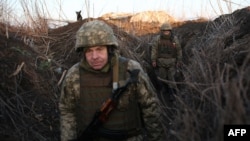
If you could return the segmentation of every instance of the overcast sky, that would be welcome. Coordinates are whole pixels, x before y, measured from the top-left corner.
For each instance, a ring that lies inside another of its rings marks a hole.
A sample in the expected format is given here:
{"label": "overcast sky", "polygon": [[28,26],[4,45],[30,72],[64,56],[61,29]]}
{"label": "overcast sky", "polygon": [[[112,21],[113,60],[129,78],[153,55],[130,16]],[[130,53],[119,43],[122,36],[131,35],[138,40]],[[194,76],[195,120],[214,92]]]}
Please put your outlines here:
{"label": "overcast sky", "polygon": [[7,1],[16,8],[23,9],[19,6],[20,1],[25,1],[29,3],[33,2],[32,6],[36,1],[38,5],[46,5],[46,9],[49,11],[49,15],[54,19],[62,19],[72,21],[76,20],[76,15],[75,11],[81,10],[83,18],[87,18],[89,16],[94,18],[99,17],[104,14],[112,12],[119,12],[134,13],[151,10],[152,11],[161,10],[165,11],[172,16],[180,20],[195,19],[199,17],[203,17],[212,19],[222,14],[227,14],[232,12],[236,10],[250,5],[250,0],[9,0]]}
{"label": "overcast sky", "polygon": [[[217,15],[226,14],[237,9],[245,7],[250,5],[250,0],[61,0],[62,6],[64,10],[66,16],[71,20],[75,20],[75,14],[74,12],[78,10],[82,10],[82,14],[85,18],[88,15],[92,17],[98,17],[106,13],[113,12],[124,12],[135,13],[143,11],[152,10],[163,10],[167,12],[171,15],[179,19],[190,19],[200,17],[200,16],[212,18]],[[48,1],[54,1],[50,0]]]}

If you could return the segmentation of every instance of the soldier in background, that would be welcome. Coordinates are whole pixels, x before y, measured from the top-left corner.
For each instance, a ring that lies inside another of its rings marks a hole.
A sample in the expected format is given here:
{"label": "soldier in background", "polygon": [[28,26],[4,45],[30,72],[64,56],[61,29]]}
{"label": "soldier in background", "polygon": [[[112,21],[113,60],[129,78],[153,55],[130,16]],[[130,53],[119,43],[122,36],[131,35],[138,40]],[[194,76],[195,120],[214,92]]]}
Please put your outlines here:
{"label": "soldier in background", "polygon": [[[134,70],[139,70],[136,83],[127,86],[125,91],[119,98],[118,103],[109,116],[107,121],[95,130],[91,132],[91,140],[96,141],[110,141],[114,140],[119,141],[142,141],[146,139],[148,141],[161,141],[163,136],[163,129],[161,123],[161,113],[155,90],[147,75],[143,70],[140,64],[133,60],[119,56],[117,52],[118,42],[113,32],[112,28],[102,21],[94,20],[83,24],[76,34],[76,41],[75,50],[81,53],[82,57],[81,61],[70,68],[63,82],[59,104],[60,116],[60,121],[61,141],[78,140],[82,134],[89,125],[93,118],[95,113],[108,98],[110,98],[112,91],[124,86],[125,82],[129,79],[130,73]],[[89,140],[84,138],[83,140]]]}
{"label": "soldier in background", "polygon": [[77,21],[82,21],[81,10],[80,11],[76,11],[77,19]]}
{"label": "soldier in background", "polygon": [[161,88],[161,94],[165,95],[165,97],[168,97],[171,102],[174,98],[174,94],[176,94],[177,89],[177,85],[174,83],[175,81],[174,77],[178,67],[180,67],[182,63],[182,49],[179,42],[177,37],[173,35],[171,25],[168,23],[164,23],[160,28],[160,34],[155,37],[152,42],[151,56],[151,60],[153,68],[155,68],[156,72],[156,73],[160,78],[168,80],[172,82],[173,83],[168,83],[168,85],[163,85],[166,83],[160,83],[162,84]]}

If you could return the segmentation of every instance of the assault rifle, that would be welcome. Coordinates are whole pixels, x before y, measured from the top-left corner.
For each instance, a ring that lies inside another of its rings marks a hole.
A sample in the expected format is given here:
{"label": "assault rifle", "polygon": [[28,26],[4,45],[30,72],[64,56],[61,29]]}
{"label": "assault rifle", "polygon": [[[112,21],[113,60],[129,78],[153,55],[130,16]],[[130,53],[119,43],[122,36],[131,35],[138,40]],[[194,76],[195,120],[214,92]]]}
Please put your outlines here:
{"label": "assault rifle", "polygon": [[101,125],[106,122],[111,112],[114,110],[118,103],[120,97],[130,84],[135,83],[137,82],[138,78],[139,69],[134,69],[136,70],[129,71],[130,75],[130,77],[126,82],[124,86],[119,87],[116,89],[112,91],[112,93],[111,97],[106,100],[101,107],[94,115],[93,119],[92,120],[85,130],[83,132],[80,137],[79,137],[75,140],[71,140],[74,141],[92,141],[95,133]]}

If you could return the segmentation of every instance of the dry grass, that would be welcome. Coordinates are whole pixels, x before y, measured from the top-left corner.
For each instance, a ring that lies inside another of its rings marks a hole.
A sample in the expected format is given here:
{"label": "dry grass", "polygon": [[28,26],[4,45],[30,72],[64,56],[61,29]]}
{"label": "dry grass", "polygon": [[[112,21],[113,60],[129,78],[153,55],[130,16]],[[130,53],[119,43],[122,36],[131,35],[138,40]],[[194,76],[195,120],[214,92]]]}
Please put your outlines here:
{"label": "dry grass", "polygon": [[[182,35],[183,50],[186,55],[184,59],[183,73],[185,77],[184,81],[178,83],[180,90],[177,95],[174,105],[162,105],[165,112],[166,121],[162,121],[168,129],[167,134],[169,139],[183,141],[197,140],[210,141],[221,141],[223,138],[223,124],[250,124],[250,110],[249,106],[250,80],[250,69],[249,65],[250,61],[249,45],[250,38],[249,29],[243,25],[250,20],[250,14],[243,16],[240,14],[223,16],[213,21],[205,22],[205,28],[184,31],[178,30],[182,25],[176,28],[177,35]],[[57,140],[59,135],[58,116],[57,104],[59,93],[58,81],[60,80],[62,74],[56,74],[54,69],[61,68],[66,70],[79,59],[74,52],[75,33],[81,24],[87,21],[71,23],[67,26],[52,30],[48,29],[48,18],[44,16],[44,8],[39,9],[37,3],[33,3],[34,9],[30,9],[30,1],[23,1],[23,7],[27,12],[28,23],[12,27],[6,20],[2,20],[0,32],[8,38],[14,38],[24,43],[36,51],[35,56],[30,57],[26,52],[15,46],[15,51],[31,60],[31,63],[27,62],[18,70],[16,66],[22,64],[22,61],[9,65],[9,60],[4,53],[0,53],[0,57],[5,59],[0,62],[1,67],[6,70],[3,76],[13,74],[9,79],[1,79],[6,81],[1,82],[0,97],[1,109],[0,118],[9,123],[1,123],[0,134],[9,135],[9,131],[19,137],[19,140]],[[120,53],[125,56],[139,61],[147,72],[151,69],[150,62],[148,58],[149,47],[149,43],[156,32],[157,27],[152,26],[150,34],[136,34],[135,29],[142,31],[148,28],[141,23],[132,25],[128,24],[123,24],[119,21],[114,21],[109,23],[113,28],[120,44]],[[36,71],[43,64],[42,70]],[[0,5],[5,3],[7,1],[0,1]],[[168,120],[173,124],[168,126]],[[118,27],[112,24],[122,25]],[[186,32],[190,34],[183,34]]]}
{"label": "dry grass", "polygon": [[[202,36],[198,35],[194,37],[197,40],[192,40],[194,43],[187,44],[185,51],[190,49],[188,61],[184,68],[185,83],[182,83],[182,87],[177,98],[176,104],[176,115],[173,121],[174,127],[171,133],[179,140],[214,140],[218,141],[223,140],[223,125],[228,124],[249,124],[250,120],[249,119],[249,95],[250,89],[249,71],[250,55],[248,46],[249,42],[249,33],[250,32],[239,30],[245,26],[238,22],[242,20],[236,18],[238,13],[231,15],[223,16],[213,22],[209,23],[206,30],[202,32]],[[234,41],[228,40],[234,38]],[[248,8],[244,10],[247,12]]]}

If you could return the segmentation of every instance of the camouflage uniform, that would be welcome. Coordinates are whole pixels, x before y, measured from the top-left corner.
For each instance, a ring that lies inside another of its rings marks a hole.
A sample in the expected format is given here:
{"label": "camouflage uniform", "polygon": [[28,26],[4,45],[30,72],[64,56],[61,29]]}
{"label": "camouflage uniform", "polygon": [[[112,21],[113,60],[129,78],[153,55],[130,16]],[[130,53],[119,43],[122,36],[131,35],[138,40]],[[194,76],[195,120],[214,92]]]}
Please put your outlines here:
{"label": "camouflage uniform", "polygon": [[[144,125],[148,141],[158,141],[162,140],[163,134],[163,129],[161,125],[161,114],[156,96],[155,91],[147,75],[143,70],[138,62],[127,58],[127,65],[125,69],[120,71],[126,71],[126,76],[129,76],[127,70],[139,69],[138,82],[134,85],[130,85],[119,100],[117,108],[112,111],[113,113],[117,113],[119,110],[126,113],[134,109],[129,109],[131,101],[136,101],[137,109],[141,110],[125,118],[133,118],[133,115],[140,115],[143,123],[138,124],[140,125]],[[79,114],[86,116],[84,112],[81,113],[77,112],[77,102],[81,99],[80,94],[81,96],[80,88],[82,80],[80,78],[80,70],[79,68],[83,69],[86,73],[97,75],[101,74],[108,75],[111,79],[112,77],[109,72],[112,70],[113,60],[120,58],[115,52],[110,61],[111,64],[99,71],[94,71],[86,64],[86,60],[82,59],[81,61],[70,68],[64,80],[61,91],[61,95],[59,105],[60,112],[61,134],[61,141],[66,141],[76,139],[81,133],[77,128],[83,128],[82,131],[86,127],[78,127],[83,124],[78,122],[77,118]],[[118,45],[117,41],[114,35],[112,29],[103,22],[95,20],[84,24],[79,30],[77,34],[76,49],[78,51],[84,50],[85,47],[99,45],[111,45],[116,48]],[[141,133],[123,140],[124,141],[142,141],[145,136]],[[111,139],[96,136],[95,141],[108,141]],[[93,109],[88,103],[84,109]],[[107,121],[107,124],[114,122],[111,117],[111,119]],[[122,121],[124,119],[113,119],[118,121]],[[92,33],[100,34],[97,36],[93,35]],[[102,105],[97,105],[98,108]],[[119,67],[122,68],[121,63]],[[111,33],[106,33],[106,31],[110,32]],[[85,35],[88,38],[84,38]],[[97,41],[94,39],[100,39]],[[90,123],[84,123],[86,125]],[[99,97],[94,98],[98,99]],[[110,36],[106,34],[110,34]],[[94,112],[93,110],[90,112]]]}
{"label": "camouflage uniform", "polygon": [[[182,61],[182,49],[179,42],[177,37],[176,36],[172,37],[172,33],[168,36],[162,34],[158,35],[153,39],[152,43],[151,56],[151,60],[152,62],[156,61],[158,72],[159,77],[165,79],[172,81],[174,81],[174,76],[176,72],[176,64]],[[166,23],[161,26],[161,31],[166,30],[170,30],[170,32],[172,31],[172,27],[167,23]],[[173,89],[177,89],[177,86],[174,84],[172,83],[168,85],[168,87]]]}

